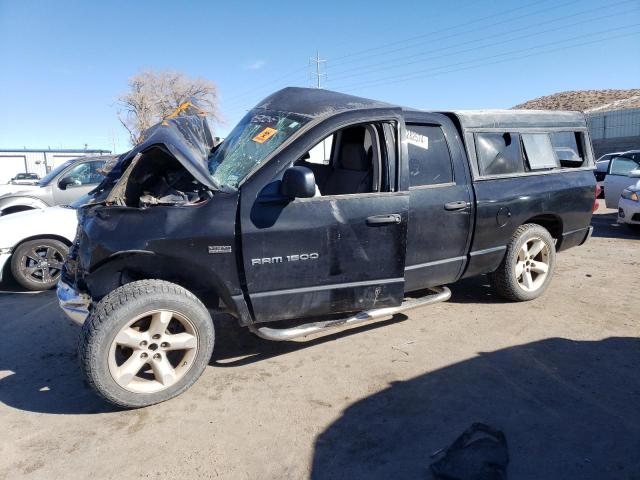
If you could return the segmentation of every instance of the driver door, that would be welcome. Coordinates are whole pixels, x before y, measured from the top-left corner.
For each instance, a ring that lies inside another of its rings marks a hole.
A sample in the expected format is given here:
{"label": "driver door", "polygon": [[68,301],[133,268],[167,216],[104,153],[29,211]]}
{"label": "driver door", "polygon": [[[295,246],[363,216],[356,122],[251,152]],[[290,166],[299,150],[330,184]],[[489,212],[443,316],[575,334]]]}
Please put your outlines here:
{"label": "driver door", "polygon": [[[318,190],[315,197],[291,199],[282,204],[268,203],[260,192],[255,197],[248,188],[241,193],[242,254],[247,288],[255,320],[261,322],[358,311],[399,305],[403,301],[405,253],[409,199],[408,191],[398,191],[396,184],[397,143],[399,122],[377,120],[339,128],[329,134],[310,136],[305,153],[293,159],[296,165],[309,167],[315,173]],[[308,166],[309,160],[316,156],[319,149],[331,155],[325,160]]]}

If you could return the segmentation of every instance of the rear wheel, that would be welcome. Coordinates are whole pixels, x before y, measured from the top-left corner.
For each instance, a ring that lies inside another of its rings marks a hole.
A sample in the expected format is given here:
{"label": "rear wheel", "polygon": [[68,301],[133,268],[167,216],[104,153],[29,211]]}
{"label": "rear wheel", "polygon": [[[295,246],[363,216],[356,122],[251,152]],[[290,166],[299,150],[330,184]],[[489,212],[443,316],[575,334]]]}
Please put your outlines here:
{"label": "rear wheel", "polygon": [[59,240],[49,239],[38,239],[25,242],[20,245],[14,250],[11,261],[11,271],[16,281],[25,288],[33,291],[46,290],[55,286],[59,279],[63,262],[68,252],[68,246]]}
{"label": "rear wheel", "polygon": [[551,280],[555,267],[555,260],[556,254],[554,240],[546,229],[536,224],[526,224],[519,227],[513,235],[504,258],[498,269],[489,276],[493,289],[501,296],[512,301],[525,301],[535,299],[545,291]]}
{"label": "rear wheel", "polygon": [[213,350],[214,330],[212,319],[206,307],[191,293],[178,285],[158,280],[145,280],[131,283],[118,288],[101,300],[83,326],[79,350],[80,361],[89,383],[96,392],[111,403],[124,407],[141,407],[161,402],[177,396],[189,388],[199,377],[208,363]]}

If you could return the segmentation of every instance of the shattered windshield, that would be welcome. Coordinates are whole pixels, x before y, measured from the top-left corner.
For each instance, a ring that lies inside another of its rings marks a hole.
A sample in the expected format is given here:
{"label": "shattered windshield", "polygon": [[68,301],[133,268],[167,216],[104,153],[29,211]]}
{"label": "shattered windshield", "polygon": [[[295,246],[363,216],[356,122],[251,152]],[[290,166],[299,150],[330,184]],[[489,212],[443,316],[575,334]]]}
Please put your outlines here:
{"label": "shattered windshield", "polygon": [[208,159],[208,167],[214,181],[219,185],[223,185],[235,188],[255,167],[259,165],[277,148],[309,120],[297,114],[269,111],[253,111],[248,113],[217,148],[212,152]]}

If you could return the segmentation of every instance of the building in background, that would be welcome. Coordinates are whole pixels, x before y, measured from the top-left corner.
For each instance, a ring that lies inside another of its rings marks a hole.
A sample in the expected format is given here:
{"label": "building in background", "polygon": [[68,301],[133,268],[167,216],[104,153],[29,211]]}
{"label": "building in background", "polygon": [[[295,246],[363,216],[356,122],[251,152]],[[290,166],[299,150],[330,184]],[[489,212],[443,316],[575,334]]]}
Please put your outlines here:
{"label": "building in background", "polygon": [[110,154],[112,151],[99,149],[4,149],[0,148],[0,184],[6,183],[18,173],[36,173],[41,178],[54,168],[69,159],[87,156],[97,156]]}
{"label": "building in background", "polygon": [[640,149],[640,108],[613,109],[609,110],[599,108],[597,109],[587,110],[586,113],[590,133],[595,153],[597,157],[607,153],[631,150]]}

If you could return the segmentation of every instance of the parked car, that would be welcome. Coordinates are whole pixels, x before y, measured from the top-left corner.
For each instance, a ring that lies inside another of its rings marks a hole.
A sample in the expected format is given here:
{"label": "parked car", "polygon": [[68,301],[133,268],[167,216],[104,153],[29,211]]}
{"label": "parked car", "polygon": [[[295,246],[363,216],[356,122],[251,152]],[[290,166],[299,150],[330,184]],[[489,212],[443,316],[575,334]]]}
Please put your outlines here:
{"label": "parked car", "polygon": [[[101,396],[119,406],[138,407],[164,401],[190,388],[209,362],[214,344],[214,326],[208,309],[225,308],[256,335],[269,340],[290,340],[338,326],[352,325],[450,298],[446,285],[459,279],[487,273],[496,292],[507,299],[521,302],[539,297],[549,285],[556,265],[556,252],[583,244],[588,239],[596,185],[592,150],[584,116],[577,112],[491,111],[424,112],[319,89],[284,88],[252,109],[216,149],[205,119],[196,116],[171,119],[145,133],[145,141],[123,157],[86,204],[78,210],[79,226],[57,289],[61,308],[83,327],[78,355],[88,382]],[[289,319],[293,324],[279,329],[269,322]],[[569,159],[555,151],[573,149]]]}
{"label": "parked car", "polygon": [[[35,291],[53,288],[59,279],[64,259],[73,240],[77,226],[76,210],[74,205],[69,207],[57,206],[30,210],[0,217],[0,281],[3,281],[3,273],[10,265],[10,270],[15,280],[24,288]],[[83,200],[89,200],[86,195]]]}
{"label": "parked car", "polygon": [[39,182],[40,178],[37,174],[33,173],[19,173],[8,182],[15,185],[34,185]]}
{"label": "parked car", "polygon": [[[636,183],[624,189],[619,200],[618,207],[618,223],[624,224],[634,230],[640,230],[640,180],[637,180]],[[634,174],[636,179],[640,178],[640,171],[636,170]]]}
{"label": "parked car", "polygon": [[69,160],[55,168],[40,181],[37,186],[27,186],[28,190],[20,190],[0,196],[0,215],[6,215],[26,210],[43,208],[56,205],[67,205],[86,194],[100,183],[104,177],[102,169],[107,161],[117,157],[105,156],[98,157],[83,157]]}
{"label": "parked car", "polygon": [[640,169],[640,150],[633,150],[612,158],[608,167],[608,171],[603,183],[605,191],[605,203],[607,208],[617,208],[623,190],[636,182],[636,177],[631,175],[632,171]]}

